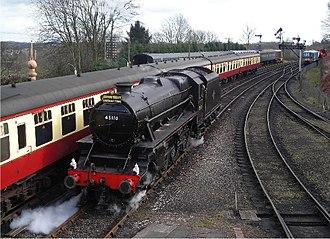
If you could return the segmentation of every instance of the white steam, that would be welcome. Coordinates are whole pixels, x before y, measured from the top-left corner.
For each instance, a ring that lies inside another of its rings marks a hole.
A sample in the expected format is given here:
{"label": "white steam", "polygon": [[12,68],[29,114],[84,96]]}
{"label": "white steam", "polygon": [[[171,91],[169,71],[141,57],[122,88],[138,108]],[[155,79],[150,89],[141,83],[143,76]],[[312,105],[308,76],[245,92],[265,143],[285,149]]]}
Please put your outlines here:
{"label": "white steam", "polygon": [[58,203],[52,206],[35,208],[36,209],[31,209],[23,210],[20,216],[14,219],[10,225],[11,230],[12,229],[24,226],[28,226],[27,228],[30,232],[35,233],[49,234],[53,230],[59,226],[71,216],[78,211],[77,205],[80,199],[81,194],[71,198],[71,199],[60,204]]}
{"label": "white steam", "polygon": [[129,206],[132,208],[136,210],[138,208],[141,201],[146,194],[146,190],[144,190],[140,192],[136,194],[135,194],[129,202]]}
{"label": "white steam", "polygon": [[120,205],[119,207],[117,204],[110,204],[108,209],[109,211],[110,212],[114,214],[114,215],[118,215],[121,211]]}
{"label": "white steam", "polygon": [[147,171],[145,176],[145,180],[143,182],[144,185],[149,185],[152,181],[154,176],[148,171]]}
{"label": "white steam", "polygon": [[203,137],[200,139],[190,138],[190,142],[192,146],[192,147],[196,147],[203,144],[204,142],[204,137]]}

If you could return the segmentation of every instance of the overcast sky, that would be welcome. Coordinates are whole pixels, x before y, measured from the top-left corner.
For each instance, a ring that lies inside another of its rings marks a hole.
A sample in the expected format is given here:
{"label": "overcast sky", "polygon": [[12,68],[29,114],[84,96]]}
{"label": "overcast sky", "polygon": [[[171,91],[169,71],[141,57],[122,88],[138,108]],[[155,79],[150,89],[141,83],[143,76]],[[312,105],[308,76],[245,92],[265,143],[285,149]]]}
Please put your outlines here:
{"label": "overcast sky", "polygon": [[[325,19],[327,15],[327,4],[330,0],[219,0],[138,0],[141,6],[140,15],[133,19],[141,21],[151,34],[159,29],[162,23],[177,14],[182,14],[189,22],[192,28],[198,30],[212,31],[218,35],[219,40],[224,41],[229,38],[234,42],[241,42],[243,29],[248,25],[256,29],[256,34],[262,34],[262,41],[277,41],[273,34],[282,26],[284,39],[290,39],[299,35],[302,40],[306,40],[308,45],[314,41],[321,41],[322,37],[321,20]],[[1,40],[25,41],[38,40],[33,35],[33,28],[35,28],[38,15],[31,6],[30,0],[1,0],[0,25]],[[255,37],[252,42],[256,42],[260,39]],[[123,29],[123,33],[130,28],[128,24],[127,29]]]}

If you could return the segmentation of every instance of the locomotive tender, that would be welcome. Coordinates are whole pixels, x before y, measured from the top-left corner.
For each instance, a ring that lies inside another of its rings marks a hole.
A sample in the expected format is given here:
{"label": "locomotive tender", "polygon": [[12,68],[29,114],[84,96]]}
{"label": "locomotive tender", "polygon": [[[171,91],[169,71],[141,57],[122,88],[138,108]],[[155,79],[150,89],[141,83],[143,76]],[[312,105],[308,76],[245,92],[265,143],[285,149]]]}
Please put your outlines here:
{"label": "locomotive tender", "polygon": [[[189,137],[200,138],[206,125],[215,118],[220,106],[221,84],[216,73],[206,68],[200,67],[192,67],[181,70],[173,70],[153,76],[142,78],[139,85],[133,88],[128,84],[118,84],[116,93],[112,92],[101,97],[101,101],[97,103],[90,116],[90,124],[93,135],[78,141],[81,153],[77,169],[70,169],[64,183],[69,189],[78,186],[85,187],[87,186],[102,192],[106,195],[117,189],[124,195],[135,192],[137,188],[143,188],[148,180],[148,175],[166,170],[169,164],[175,161],[178,156],[186,149],[189,143]],[[137,173],[135,168],[139,169]]]}

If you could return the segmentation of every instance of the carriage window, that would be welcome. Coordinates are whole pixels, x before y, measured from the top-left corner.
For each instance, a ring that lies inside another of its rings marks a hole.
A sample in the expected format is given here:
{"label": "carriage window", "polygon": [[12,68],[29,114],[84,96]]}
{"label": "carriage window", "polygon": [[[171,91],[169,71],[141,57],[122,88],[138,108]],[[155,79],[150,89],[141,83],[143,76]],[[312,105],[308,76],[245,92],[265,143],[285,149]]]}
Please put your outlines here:
{"label": "carriage window", "polygon": [[18,143],[19,149],[21,149],[25,147],[26,145],[26,128],[25,124],[24,124],[17,126],[18,138]]}
{"label": "carriage window", "polygon": [[9,134],[8,123],[4,123],[3,125],[0,125],[0,135],[1,137],[6,135]]}
{"label": "carriage window", "polygon": [[65,135],[76,130],[76,118],[75,109],[75,105],[74,103],[70,103],[61,107],[62,119],[62,135]]}
{"label": "carriage window", "polygon": [[91,98],[83,100],[83,108],[85,109],[86,108],[90,108],[94,106],[94,98]]}
{"label": "carriage window", "polygon": [[0,139],[1,141],[1,162],[6,160],[9,159],[10,155],[9,144],[9,136],[5,136],[7,137],[4,137]]}
{"label": "carriage window", "polygon": [[37,124],[48,121],[52,119],[52,115],[50,110],[46,110],[48,111],[45,111],[35,114],[34,117],[35,124]]}
{"label": "carriage window", "polygon": [[[35,127],[36,146],[39,146],[46,143],[51,141],[53,139],[52,124],[52,115],[51,110],[47,110],[36,114],[34,115]],[[22,138],[21,146],[23,147],[27,146],[25,141],[25,146]],[[22,131],[23,133],[23,129],[19,129]],[[26,136],[25,135],[25,139],[26,141]]]}
{"label": "carriage window", "polygon": [[83,119],[84,123],[83,121],[84,126],[87,126],[89,123],[89,117],[91,110],[91,108],[95,105],[94,98],[91,98],[83,100]]}
{"label": "carriage window", "polygon": [[10,151],[9,134],[8,123],[4,123],[3,125],[0,125],[0,133],[1,155],[1,162],[6,160],[9,159],[10,155]]}
{"label": "carriage window", "polygon": [[42,124],[38,126],[37,125],[35,129],[36,141],[36,146],[39,146],[46,143],[51,141],[53,137],[52,128],[52,124],[51,122],[47,122],[49,123]]}

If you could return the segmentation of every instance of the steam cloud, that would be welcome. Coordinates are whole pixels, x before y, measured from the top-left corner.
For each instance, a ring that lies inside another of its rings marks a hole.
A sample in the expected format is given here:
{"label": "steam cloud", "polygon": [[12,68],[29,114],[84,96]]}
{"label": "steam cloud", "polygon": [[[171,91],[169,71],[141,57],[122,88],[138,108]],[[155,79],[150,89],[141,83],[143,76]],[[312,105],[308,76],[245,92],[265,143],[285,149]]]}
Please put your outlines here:
{"label": "steam cloud", "polygon": [[192,146],[192,147],[196,147],[204,143],[204,137],[203,137],[200,139],[190,138],[190,142]]}
{"label": "steam cloud", "polygon": [[113,204],[109,205],[109,209],[108,207],[109,212],[113,213],[113,214],[117,215],[121,212],[121,208],[116,204]]}
{"label": "steam cloud", "polygon": [[129,202],[129,206],[134,209],[136,210],[138,208],[141,201],[146,194],[146,190],[144,190],[134,195],[133,197]]}
{"label": "steam cloud", "polygon": [[144,177],[146,177],[144,182],[142,183],[145,185],[149,185],[152,181],[154,176],[149,172],[147,170],[146,176]]}
{"label": "steam cloud", "polygon": [[46,207],[39,207],[39,208],[23,210],[20,216],[14,219],[10,225],[11,229],[12,229],[28,225],[27,230],[33,233],[37,233],[48,234],[71,216],[78,211],[77,205],[81,197],[81,194],[71,198],[71,199],[60,204],[58,203],[52,206]]}

